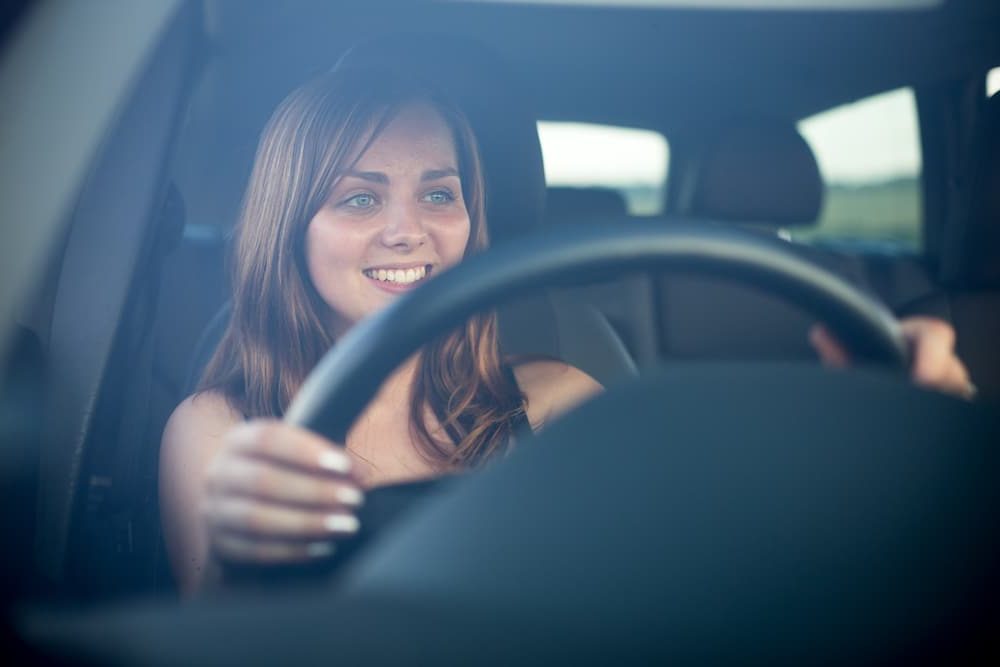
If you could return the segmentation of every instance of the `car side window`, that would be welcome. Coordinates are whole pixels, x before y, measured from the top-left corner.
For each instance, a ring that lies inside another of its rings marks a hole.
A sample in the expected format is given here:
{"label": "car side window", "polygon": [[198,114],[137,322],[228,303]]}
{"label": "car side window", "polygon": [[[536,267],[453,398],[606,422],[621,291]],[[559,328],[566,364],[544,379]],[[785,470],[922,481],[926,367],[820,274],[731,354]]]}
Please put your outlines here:
{"label": "car side window", "polygon": [[825,197],[819,220],[816,226],[789,230],[787,235],[796,240],[814,244],[847,246],[851,249],[898,253],[919,252],[922,246],[921,147],[916,103],[912,88],[901,88],[821,112],[801,121],[797,127],[815,153],[825,186]]}
{"label": "car side window", "polygon": [[548,186],[588,189],[608,189],[618,192],[624,199],[627,211],[631,215],[643,216],[656,215],[662,212],[669,164],[669,148],[666,138],[657,131],[586,123],[541,121],[538,128]]}

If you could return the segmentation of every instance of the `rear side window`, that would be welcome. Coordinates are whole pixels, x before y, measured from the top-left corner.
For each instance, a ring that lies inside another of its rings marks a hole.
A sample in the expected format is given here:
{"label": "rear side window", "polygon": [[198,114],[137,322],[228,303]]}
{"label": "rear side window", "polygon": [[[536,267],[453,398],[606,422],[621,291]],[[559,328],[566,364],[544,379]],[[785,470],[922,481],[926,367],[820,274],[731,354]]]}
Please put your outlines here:
{"label": "rear side window", "polygon": [[537,124],[543,155],[547,185],[551,187],[600,188],[613,189],[623,195],[629,215],[655,215],[662,212],[669,160],[669,149],[665,136],[654,131],[595,124],[541,121]]}
{"label": "rear side window", "polygon": [[800,241],[837,245],[849,245],[852,249],[897,252],[920,251],[922,244],[921,172],[922,164],[916,103],[912,90],[906,87],[825,111],[800,122],[798,128],[815,153],[826,189],[823,207],[818,223],[815,227],[790,230],[790,237]]}

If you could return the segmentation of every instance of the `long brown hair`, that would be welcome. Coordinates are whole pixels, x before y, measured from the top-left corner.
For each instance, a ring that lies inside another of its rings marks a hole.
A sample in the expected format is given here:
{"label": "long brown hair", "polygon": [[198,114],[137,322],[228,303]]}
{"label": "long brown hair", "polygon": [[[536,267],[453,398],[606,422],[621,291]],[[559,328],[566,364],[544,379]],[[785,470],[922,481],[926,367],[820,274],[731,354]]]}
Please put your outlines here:
{"label": "long brown hair", "polygon": [[[329,328],[329,308],[310,281],[305,259],[305,232],[309,222],[324,204],[340,176],[350,169],[406,103],[428,102],[445,118],[454,138],[463,193],[472,228],[465,256],[487,248],[484,179],[474,135],[463,114],[428,83],[402,78],[382,69],[345,68],[323,75],[292,92],[276,109],[262,135],[235,234],[232,263],[233,300],[231,320],[202,378],[198,391],[218,390],[246,417],[281,416],[311,369],[335,342]],[[510,376],[503,369],[498,348],[495,312],[475,316],[462,327],[423,348],[410,403],[410,430],[427,461],[446,469],[474,466],[505,449],[525,411],[525,399]],[[441,427],[431,427],[431,418]]]}

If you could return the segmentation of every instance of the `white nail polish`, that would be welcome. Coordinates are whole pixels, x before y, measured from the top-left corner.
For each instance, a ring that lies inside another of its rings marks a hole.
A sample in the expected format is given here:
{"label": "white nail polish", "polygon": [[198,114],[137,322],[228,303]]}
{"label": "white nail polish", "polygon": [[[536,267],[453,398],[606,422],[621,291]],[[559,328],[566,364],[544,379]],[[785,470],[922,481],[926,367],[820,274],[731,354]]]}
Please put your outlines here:
{"label": "white nail polish", "polygon": [[332,555],[335,549],[334,545],[329,542],[315,542],[307,545],[306,548],[306,552],[309,557],[322,557]]}
{"label": "white nail polish", "polygon": [[351,533],[356,533],[360,526],[357,518],[352,515],[346,514],[331,514],[326,517],[324,523],[326,528],[332,532]]}
{"label": "white nail polish", "polygon": [[363,501],[363,495],[360,490],[353,487],[339,487],[337,491],[337,501],[345,505],[356,506],[360,506]]}
{"label": "white nail polish", "polygon": [[328,451],[321,454],[319,458],[319,465],[324,469],[339,473],[346,474],[351,470],[351,463],[349,458],[345,455],[339,452],[332,451]]}

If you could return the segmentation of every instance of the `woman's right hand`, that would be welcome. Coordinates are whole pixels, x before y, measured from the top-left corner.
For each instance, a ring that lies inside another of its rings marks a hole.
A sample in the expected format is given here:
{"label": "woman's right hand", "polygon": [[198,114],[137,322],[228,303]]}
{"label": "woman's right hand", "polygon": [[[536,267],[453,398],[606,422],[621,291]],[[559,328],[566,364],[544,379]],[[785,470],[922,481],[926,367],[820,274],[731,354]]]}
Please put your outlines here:
{"label": "woman's right hand", "polygon": [[335,541],[357,533],[359,526],[355,511],[363,501],[363,495],[352,473],[352,462],[344,449],[309,431],[275,420],[260,419],[239,424],[227,433],[222,447],[208,467],[202,512],[213,557],[220,561],[247,564],[284,564],[308,562],[333,554]]}

